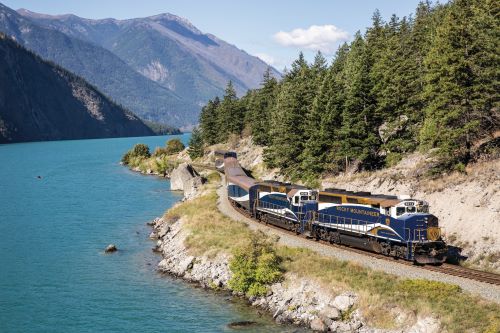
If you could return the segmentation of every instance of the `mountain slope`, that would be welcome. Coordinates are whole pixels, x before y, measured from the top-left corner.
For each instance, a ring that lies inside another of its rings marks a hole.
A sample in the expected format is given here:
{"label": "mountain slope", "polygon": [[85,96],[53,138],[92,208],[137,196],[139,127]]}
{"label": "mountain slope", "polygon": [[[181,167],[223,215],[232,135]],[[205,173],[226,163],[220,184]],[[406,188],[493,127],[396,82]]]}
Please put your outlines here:
{"label": "mountain slope", "polygon": [[[76,38],[97,44],[113,52],[138,72],[172,90],[185,99],[200,105],[205,104],[208,99],[216,95],[221,95],[228,81],[232,80],[237,91],[242,94],[248,89],[258,87],[262,79],[262,75],[268,66],[261,60],[209,34],[204,34],[186,20],[171,14],[162,14],[149,17],[124,20],[107,19],[99,20],[84,19],[73,15],[52,16],[34,13],[26,10],[18,10],[20,14],[47,28],[54,29]],[[273,74],[279,78],[279,73],[273,69]]]}
{"label": "mountain slope", "polygon": [[94,44],[67,35],[57,30],[44,28],[5,6],[0,3],[0,30],[11,36],[22,45],[39,55],[43,58],[54,62],[82,77],[119,103],[142,118],[166,123],[178,126],[194,123],[199,112],[199,107],[183,99],[175,93],[140,74],[112,52]]}
{"label": "mountain slope", "polygon": [[152,131],[137,117],[111,101],[81,78],[59,67],[44,61],[3,34],[0,34],[0,143],[30,141],[112,137],[153,135]]}

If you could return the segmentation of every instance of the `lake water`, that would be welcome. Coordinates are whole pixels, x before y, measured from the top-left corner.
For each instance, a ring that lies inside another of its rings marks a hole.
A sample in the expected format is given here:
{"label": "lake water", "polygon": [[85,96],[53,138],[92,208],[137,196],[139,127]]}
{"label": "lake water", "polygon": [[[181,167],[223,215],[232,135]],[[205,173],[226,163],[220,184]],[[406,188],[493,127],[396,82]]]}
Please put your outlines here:
{"label": "lake water", "polygon": [[[258,316],[257,311],[236,300],[228,301],[228,296],[198,289],[180,280],[157,273],[155,267],[160,258],[152,253],[153,242],[148,239],[150,230],[145,223],[160,215],[180,198],[179,194],[168,191],[170,185],[164,180],[131,172],[118,164],[122,154],[137,142],[147,143],[152,149],[165,143],[169,136],[158,137],[65,141],[0,145],[0,332],[210,332],[233,331],[226,326],[229,322],[246,320],[257,321],[258,325],[242,331],[272,332],[293,331],[294,328],[276,326],[268,316]],[[114,243],[121,249],[118,253],[106,255],[102,250],[110,243]],[[181,138],[185,143],[189,137],[182,134]]]}

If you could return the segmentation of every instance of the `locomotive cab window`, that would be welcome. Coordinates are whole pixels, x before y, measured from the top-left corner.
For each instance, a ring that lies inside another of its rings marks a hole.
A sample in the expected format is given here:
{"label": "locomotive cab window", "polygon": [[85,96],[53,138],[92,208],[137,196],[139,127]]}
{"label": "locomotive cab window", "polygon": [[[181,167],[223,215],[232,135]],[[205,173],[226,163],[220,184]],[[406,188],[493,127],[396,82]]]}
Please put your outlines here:
{"label": "locomotive cab window", "polygon": [[396,216],[399,216],[405,213],[405,207],[396,207]]}
{"label": "locomotive cab window", "polygon": [[406,207],[407,214],[408,213],[415,213],[416,211],[416,207],[414,206],[408,206],[410,207]]}
{"label": "locomotive cab window", "polygon": [[302,201],[307,201],[308,200],[308,196],[301,196],[300,199]]}
{"label": "locomotive cab window", "polygon": [[295,197],[294,198],[294,202],[296,205],[299,204],[299,197],[297,196]]}

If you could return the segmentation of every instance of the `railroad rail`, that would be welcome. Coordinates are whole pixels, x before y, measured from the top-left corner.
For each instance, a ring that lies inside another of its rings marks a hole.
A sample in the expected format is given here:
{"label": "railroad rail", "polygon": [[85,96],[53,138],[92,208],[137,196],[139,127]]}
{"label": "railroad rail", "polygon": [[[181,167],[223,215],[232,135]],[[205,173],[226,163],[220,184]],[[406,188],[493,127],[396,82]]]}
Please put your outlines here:
{"label": "railroad rail", "polygon": [[[476,281],[490,284],[500,286],[500,275],[495,273],[481,271],[457,265],[449,264],[446,263],[439,266],[431,265],[425,265],[421,266],[415,265],[411,262],[359,249],[340,244],[335,244],[322,240],[316,240],[316,242],[332,247],[337,248],[383,260],[394,262],[404,265],[416,267],[426,270],[463,278]],[[299,238],[304,238],[304,235],[299,235],[290,230],[266,223],[265,225],[269,227]],[[234,209],[242,215],[258,223],[262,222],[253,219],[249,213],[241,208],[231,204]]]}

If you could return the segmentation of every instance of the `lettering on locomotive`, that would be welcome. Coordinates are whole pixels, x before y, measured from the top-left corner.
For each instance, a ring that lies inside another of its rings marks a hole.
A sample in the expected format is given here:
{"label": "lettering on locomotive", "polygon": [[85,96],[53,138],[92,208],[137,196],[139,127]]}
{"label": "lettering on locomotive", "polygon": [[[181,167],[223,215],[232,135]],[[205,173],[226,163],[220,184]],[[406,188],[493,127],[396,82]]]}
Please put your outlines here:
{"label": "lettering on locomotive", "polygon": [[336,206],[336,208],[338,211],[345,212],[349,212],[355,214],[360,214],[375,217],[379,217],[380,213],[378,212],[365,210],[356,208],[348,207]]}

